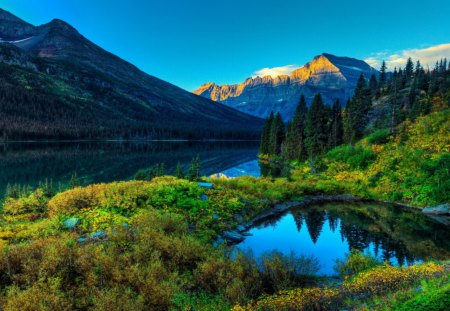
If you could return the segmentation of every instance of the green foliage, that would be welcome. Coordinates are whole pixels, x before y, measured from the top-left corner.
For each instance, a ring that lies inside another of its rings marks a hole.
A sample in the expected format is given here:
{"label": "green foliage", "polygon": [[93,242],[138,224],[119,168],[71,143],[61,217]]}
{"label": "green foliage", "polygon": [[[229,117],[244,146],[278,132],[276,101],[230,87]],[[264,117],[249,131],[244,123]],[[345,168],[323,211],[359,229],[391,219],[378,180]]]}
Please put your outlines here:
{"label": "green foliage", "polygon": [[192,181],[197,181],[200,177],[201,176],[200,169],[201,169],[200,164],[200,158],[198,154],[197,156],[192,159],[191,164],[188,175],[188,179]]}
{"label": "green foliage", "polygon": [[374,257],[370,255],[366,255],[361,252],[357,250],[353,250],[348,254],[346,254],[344,261],[340,260],[336,260],[336,265],[334,268],[337,273],[342,276],[346,277],[355,275],[361,272],[365,271],[382,264],[379,260]]}
{"label": "green foliage", "polygon": [[389,141],[390,134],[389,130],[385,129],[380,129],[382,130],[378,130],[370,134],[366,137],[367,142],[370,144],[375,144],[379,145],[388,143]]}
{"label": "green foliage", "polygon": [[316,275],[319,269],[319,264],[318,259],[312,256],[298,256],[292,251],[288,256],[278,251],[272,251],[262,255],[260,264],[263,281],[263,285],[267,292],[277,292],[281,290],[290,289],[302,285],[305,281]]}
{"label": "green foliage", "polygon": [[443,311],[448,310],[450,303],[450,284],[443,286],[443,287],[428,291],[419,295],[397,307],[396,307],[391,310],[406,311],[412,310],[423,311]]}
{"label": "green foliage", "polygon": [[348,164],[351,169],[365,169],[368,165],[372,163],[376,157],[375,153],[371,150],[365,148],[361,146],[343,145],[330,151],[327,155],[326,159],[330,162],[342,162]]}
{"label": "green foliage", "polygon": [[135,180],[151,180],[156,177],[164,176],[166,172],[165,169],[165,163],[160,163],[155,165],[148,169],[142,169],[138,171],[135,175]]}

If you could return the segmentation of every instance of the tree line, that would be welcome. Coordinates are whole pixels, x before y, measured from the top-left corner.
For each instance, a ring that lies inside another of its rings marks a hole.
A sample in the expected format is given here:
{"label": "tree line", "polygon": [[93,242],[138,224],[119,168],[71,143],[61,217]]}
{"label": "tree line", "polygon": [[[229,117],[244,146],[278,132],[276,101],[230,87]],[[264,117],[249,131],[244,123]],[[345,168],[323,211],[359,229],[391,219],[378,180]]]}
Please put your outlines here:
{"label": "tree line", "polygon": [[450,66],[445,58],[435,64],[433,69],[425,69],[418,60],[415,64],[410,57],[404,68],[395,68],[393,72],[387,72],[386,64],[383,60],[379,74],[374,73],[367,79],[362,73],[359,78],[352,98],[347,101],[344,109],[338,99],[331,106],[325,105],[320,94],[316,94],[309,108],[303,95],[300,98],[293,119],[284,124],[280,113],[272,114],[267,118],[262,132],[259,154],[281,156],[285,159],[302,161],[314,158],[341,144],[353,144],[364,136],[379,129],[387,129],[392,133],[396,131],[398,125],[407,119],[413,120],[422,115],[448,108],[450,100]]}

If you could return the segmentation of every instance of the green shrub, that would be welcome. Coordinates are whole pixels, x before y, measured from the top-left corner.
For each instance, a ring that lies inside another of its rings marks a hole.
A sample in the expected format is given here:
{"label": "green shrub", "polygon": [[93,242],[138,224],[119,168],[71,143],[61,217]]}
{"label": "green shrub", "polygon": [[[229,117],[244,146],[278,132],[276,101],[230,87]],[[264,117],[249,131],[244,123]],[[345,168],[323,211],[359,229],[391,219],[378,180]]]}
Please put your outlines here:
{"label": "green shrub", "polygon": [[374,132],[366,137],[368,143],[371,144],[379,144],[377,145],[385,144],[389,142],[390,135],[390,131],[386,129],[382,129]]}
{"label": "green shrub", "polygon": [[290,289],[296,286],[300,286],[305,280],[315,276],[320,267],[318,259],[312,256],[298,256],[292,251],[288,256],[278,251],[272,251],[262,255],[260,260],[261,272],[264,285],[267,291],[272,292],[277,292],[277,291]]}
{"label": "green shrub", "polygon": [[430,290],[418,295],[415,297],[392,309],[398,311],[408,311],[412,310],[417,311],[444,311],[449,310],[450,302],[450,283],[440,288],[436,288],[432,290]]}
{"label": "green shrub", "polygon": [[374,257],[370,255],[366,255],[358,250],[352,250],[351,252],[345,255],[345,259],[343,261],[338,259],[336,260],[336,264],[334,269],[339,275],[344,276],[352,276],[364,271],[368,270],[383,263]]}
{"label": "green shrub", "polygon": [[369,164],[375,160],[376,156],[374,152],[361,146],[344,145],[336,148],[332,150],[326,155],[328,162],[342,162],[347,164],[353,169],[363,169],[367,168]]}

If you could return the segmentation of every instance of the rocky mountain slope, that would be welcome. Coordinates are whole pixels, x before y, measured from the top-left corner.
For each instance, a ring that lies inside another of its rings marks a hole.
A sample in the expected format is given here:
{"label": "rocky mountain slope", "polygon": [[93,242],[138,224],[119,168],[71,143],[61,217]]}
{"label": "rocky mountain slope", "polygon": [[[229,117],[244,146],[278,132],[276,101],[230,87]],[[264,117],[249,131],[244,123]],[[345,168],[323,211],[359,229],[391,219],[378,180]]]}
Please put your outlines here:
{"label": "rocky mountain slope", "polygon": [[226,85],[218,85],[212,82],[204,84],[198,89],[194,93],[259,117],[266,117],[271,111],[280,112],[285,119],[291,119],[301,94],[305,96],[309,104],[316,93],[321,93],[325,102],[330,104],[338,98],[343,103],[352,96],[357,80],[362,72],[368,80],[372,73],[379,74],[376,70],[363,61],[346,57],[339,57],[329,54],[323,53],[302,67],[295,70],[289,75],[257,77],[248,78],[242,84]]}
{"label": "rocky mountain slope", "polygon": [[0,95],[0,137],[11,139],[37,138],[229,138],[257,137],[263,121],[223,105],[218,105],[209,100],[191,93],[139,70],[138,68],[101,48],[84,37],[74,28],[65,22],[57,19],[40,26],[34,26],[0,8]]}

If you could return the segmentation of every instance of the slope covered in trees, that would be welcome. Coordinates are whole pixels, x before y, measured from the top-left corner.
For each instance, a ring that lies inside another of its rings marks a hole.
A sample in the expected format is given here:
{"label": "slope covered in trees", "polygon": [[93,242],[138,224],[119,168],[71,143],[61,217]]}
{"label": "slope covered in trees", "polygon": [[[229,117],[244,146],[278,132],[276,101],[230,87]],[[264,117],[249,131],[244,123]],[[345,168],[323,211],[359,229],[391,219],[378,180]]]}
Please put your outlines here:
{"label": "slope covered in trees", "polygon": [[258,138],[262,125],[262,120],[195,95],[171,84],[143,72],[131,64],[106,51],[84,37],[70,25],[60,20],[55,20],[40,26],[33,26],[5,11],[0,9],[0,37],[10,42],[0,42],[0,140],[46,139],[86,139],[113,138],[117,139],[138,138],[156,139],[161,138],[237,139],[244,138]]}
{"label": "slope covered in trees", "polygon": [[[270,117],[266,120],[265,131],[261,138],[260,154],[272,156],[280,156],[285,159],[303,161],[307,159],[314,159],[341,144],[354,144],[364,136],[379,130],[386,130],[393,135],[400,130],[399,125],[406,121],[413,121],[419,117],[434,112],[441,111],[449,107],[450,99],[450,69],[445,58],[437,63],[434,69],[427,71],[422,67],[419,61],[414,65],[412,60],[408,59],[404,69],[395,69],[392,74],[387,74],[384,62],[381,68],[379,79],[374,75],[368,77],[360,76],[352,99],[347,102],[343,110],[338,100],[331,108],[324,105],[320,94],[316,95],[308,110],[301,96],[294,118],[284,128],[282,120]],[[271,148],[275,140],[279,148]]]}

